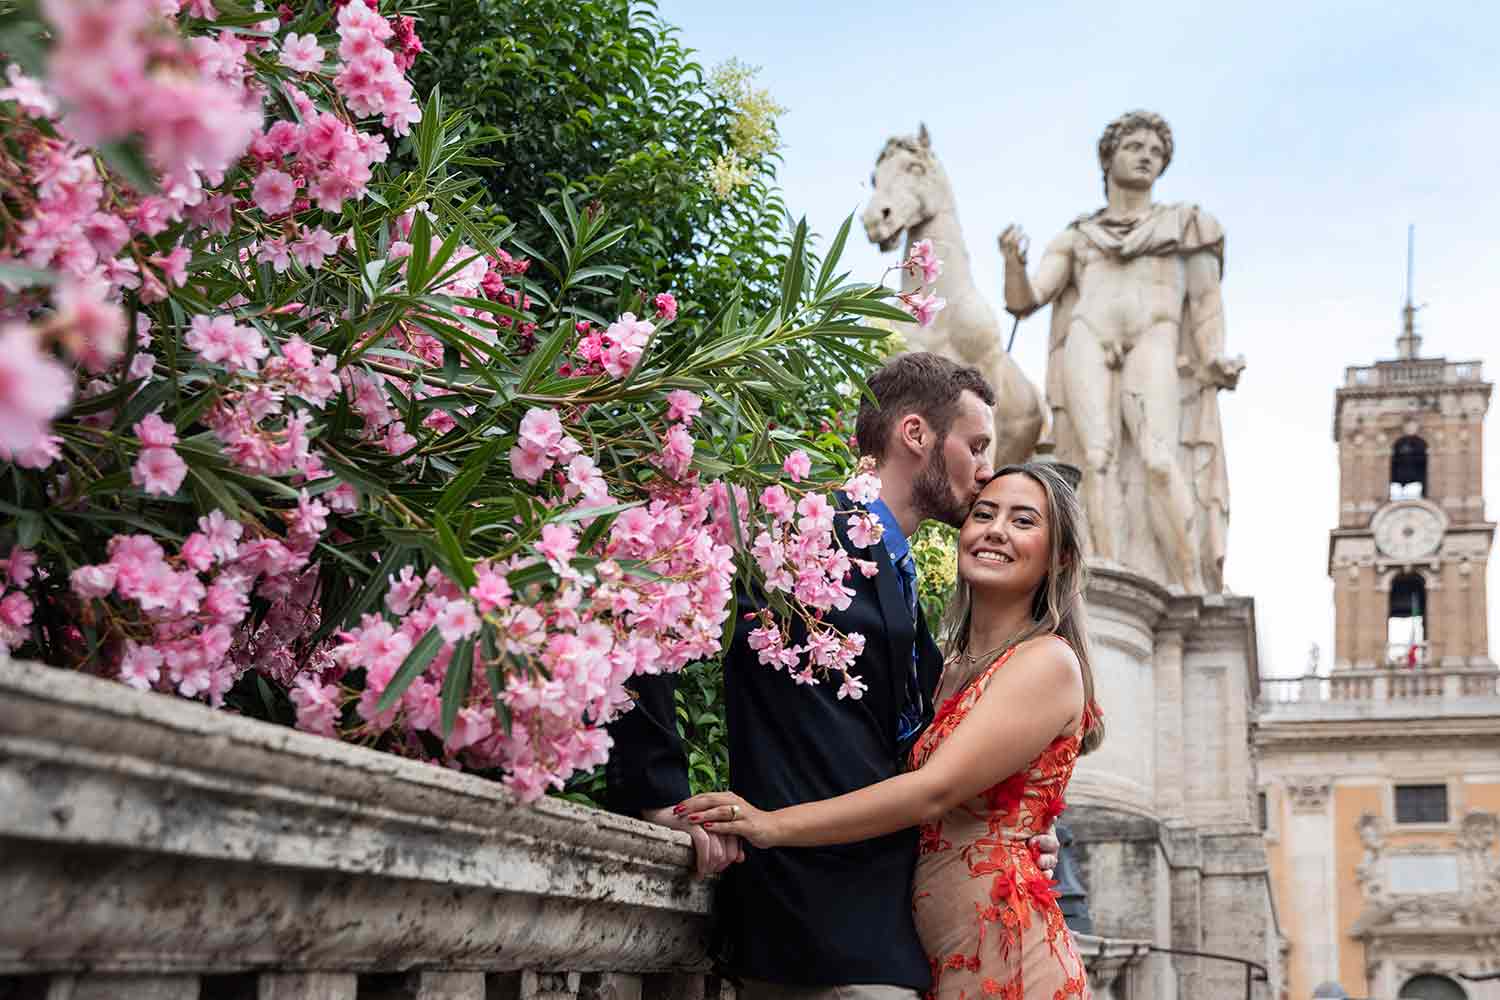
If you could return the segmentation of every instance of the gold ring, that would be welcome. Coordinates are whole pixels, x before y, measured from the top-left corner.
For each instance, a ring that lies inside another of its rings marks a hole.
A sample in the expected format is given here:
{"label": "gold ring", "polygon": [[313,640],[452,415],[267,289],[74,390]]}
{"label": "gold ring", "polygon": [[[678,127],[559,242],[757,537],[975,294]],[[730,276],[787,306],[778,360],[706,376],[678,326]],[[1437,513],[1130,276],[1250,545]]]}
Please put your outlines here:
{"label": "gold ring", "polygon": [[738,804],[733,804],[735,805],[731,805],[731,819],[734,820],[738,818],[740,810]]}

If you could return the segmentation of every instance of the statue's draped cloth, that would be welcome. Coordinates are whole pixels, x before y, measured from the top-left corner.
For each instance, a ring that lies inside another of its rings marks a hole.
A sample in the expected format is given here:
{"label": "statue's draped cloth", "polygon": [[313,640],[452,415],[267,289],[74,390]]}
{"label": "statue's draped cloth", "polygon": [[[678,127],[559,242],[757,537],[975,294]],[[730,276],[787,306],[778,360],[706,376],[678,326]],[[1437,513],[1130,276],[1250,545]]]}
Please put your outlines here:
{"label": "statue's draped cloth", "polygon": [[[1196,321],[1185,297],[1179,336],[1178,363],[1181,410],[1178,463],[1195,497],[1198,538],[1205,586],[1209,592],[1221,592],[1229,507],[1227,474],[1216,388],[1201,374],[1211,358],[1203,358],[1193,333]],[[1194,204],[1155,204],[1150,215],[1132,225],[1103,220],[1104,210],[1077,218],[1068,226],[1101,251],[1124,261],[1143,256],[1189,256],[1203,251],[1213,254],[1223,275],[1225,235],[1217,220]],[[1127,523],[1123,527],[1121,557],[1126,566],[1173,583],[1169,560],[1163,558],[1148,519],[1142,464],[1122,425],[1118,429],[1117,464],[1121,474]],[[1079,292],[1071,282],[1054,302],[1051,320],[1046,393],[1052,413],[1054,441],[1058,458],[1085,470],[1087,465],[1063,404],[1062,352]]]}

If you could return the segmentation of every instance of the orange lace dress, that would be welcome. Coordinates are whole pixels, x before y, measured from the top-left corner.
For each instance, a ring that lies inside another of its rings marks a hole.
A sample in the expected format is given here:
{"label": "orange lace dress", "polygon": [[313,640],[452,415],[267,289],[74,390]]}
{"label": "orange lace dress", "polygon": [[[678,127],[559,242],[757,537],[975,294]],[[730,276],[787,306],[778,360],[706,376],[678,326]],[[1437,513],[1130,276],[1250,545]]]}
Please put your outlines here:
{"label": "orange lace dress", "polygon": [[[914,914],[919,937],[932,965],[931,1000],[1061,1000],[1092,997],[1084,968],[1053,893],[1053,883],[1039,869],[1026,841],[1050,828],[1065,808],[1064,793],[1080,750],[1080,734],[1059,736],[1026,768],[950,811],[939,822],[923,825],[914,885]],[[1008,660],[1013,648],[944,704],[912,750],[911,766],[921,767],[977,703],[992,677]],[[1085,710],[1083,727],[1092,726],[1096,709]]]}

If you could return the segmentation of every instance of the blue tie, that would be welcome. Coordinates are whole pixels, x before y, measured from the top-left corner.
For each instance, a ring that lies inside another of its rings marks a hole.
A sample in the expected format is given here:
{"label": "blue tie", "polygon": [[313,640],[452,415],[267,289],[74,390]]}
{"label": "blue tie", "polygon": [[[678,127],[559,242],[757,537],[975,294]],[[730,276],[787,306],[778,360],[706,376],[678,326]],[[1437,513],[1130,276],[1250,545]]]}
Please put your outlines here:
{"label": "blue tie", "polygon": [[[924,708],[917,668],[918,658],[917,644],[914,639],[906,684],[905,700],[898,717],[898,741],[903,743],[915,736],[922,726]],[[915,626],[918,618],[917,569],[909,549],[895,565],[908,609]]]}

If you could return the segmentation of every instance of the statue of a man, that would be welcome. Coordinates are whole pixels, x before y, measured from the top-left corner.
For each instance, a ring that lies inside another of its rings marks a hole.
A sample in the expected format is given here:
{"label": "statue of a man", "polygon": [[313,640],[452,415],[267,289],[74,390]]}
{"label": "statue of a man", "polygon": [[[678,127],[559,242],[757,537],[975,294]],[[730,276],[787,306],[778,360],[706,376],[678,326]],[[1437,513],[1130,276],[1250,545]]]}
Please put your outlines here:
{"label": "statue of a man", "polygon": [[1004,257],[1006,310],[1021,318],[1049,303],[1053,305],[1047,383],[1058,457],[1083,469],[1082,497],[1088,513],[1092,554],[1158,576],[1192,594],[1220,590],[1229,501],[1216,392],[1236,386],[1244,360],[1225,356],[1221,285],[1225,235],[1216,220],[1193,204],[1153,204],[1151,188],[1173,158],[1173,137],[1167,122],[1156,114],[1137,110],[1110,122],[1097,144],[1107,203],[1103,209],[1078,218],[1048,246],[1034,279],[1026,277],[1026,239],[1019,226],[1009,226],[998,240]]}

